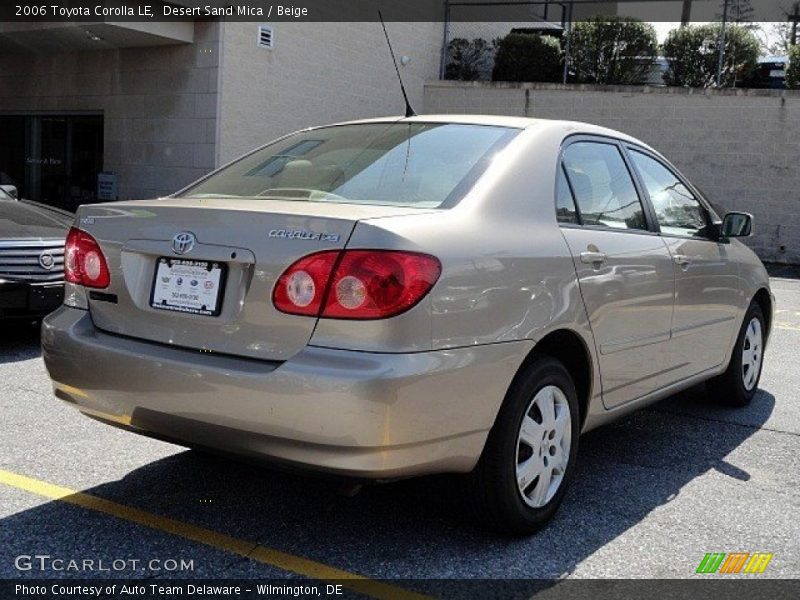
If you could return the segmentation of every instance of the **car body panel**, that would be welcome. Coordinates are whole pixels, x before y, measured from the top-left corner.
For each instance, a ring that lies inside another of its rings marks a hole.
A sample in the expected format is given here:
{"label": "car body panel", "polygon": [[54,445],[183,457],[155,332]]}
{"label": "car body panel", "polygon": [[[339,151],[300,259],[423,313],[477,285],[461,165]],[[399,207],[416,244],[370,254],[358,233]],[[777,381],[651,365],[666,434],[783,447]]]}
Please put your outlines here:
{"label": "car body panel", "polygon": [[[671,240],[656,229],[634,234],[558,225],[553,194],[562,146],[571,136],[597,136],[653,150],[628,135],[581,123],[487,116],[414,116],[407,121],[496,125],[521,129],[459,202],[447,210],[331,203],[172,198],[81,207],[77,224],[97,238],[109,262],[115,304],[94,299],[79,286],[67,286],[70,307],[56,312],[43,323],[44,358],[58,396],[90,414],[146,434],[338,472],[376,478],[472,469],[510,384],[527,359],[550,334],[567,332],[580,340],[589,364],[581,427],[585,431],[723,371],[731,354],[697,357],[674,342],[695,336],[694,325],[726,318],[706,327],[720,344],[737,332],[748,304],[760,289],[770,289],[765,270],[753,253],[737,240],[719,244],[695,240]],[[272,306],[271,294],[278,275],[299,257],[330,248],[399,250],[432,254],[442,262],[441,276],[427,296],[410,310],[388,319],[356,321],[285,315]],[[231,263],[221,316],[212,318],[158,311],[149,307],[147,293],[157,256],[173,256],[172,238],[185,230],[198,238],[192,257]],[[336,242],[268,236],[273,228],[332,233]],[[597,270],[578,257],[595,244],[610,257],[607,265]],[[695,272],[676,274],[672,251],[698,256]],[[718,273],[713,265],[726,257],[727,270]],[[691,334],[673,335],[683,323]],[[676,291],[683,305],[674,316]],[[366,121],[393,123],[404,119],[392,118]],[[694,366],[676,376],[687,360]]]}
{"label": "car body panel", "polygon": [[[248,201],[231,209],[230,202],[204,200],[166,199],[161,201],[143,201],[102,204],[82,207],[79,213],[81,227],[97,239],[110,264],[111,284],[104,292],[116,296],[115,302],[89,299],[89,305],[95,324],[104,331],[180,346],[269,360],[285,360],[302,349],[311,337],[315,323],[312,318],[282,314],[272,305],[272,288],[280,273],[302,256],[319,251],[342,248],[349,238],[357,219],[369,216],[401,214],[410,210],[397,207],[345,206],[334,204],[314,204],[301,211],[297,202]],[[221,313],[218,318],[154,309],[149,304],[158,257],[183,257],[199,260],[224,262],[228,265],[227,282],[223,291]],[[173,247],[173,236],[184,231],[190,231],[198,239],[190,254],[178,255]],[[299,235],[287,237],[286,232],[325,234],[325,238],[305,239]],[[193,216],[188,226],[186,219],[188,210]]]}
{"label": "car body panel", "polygon": [[682,378],[722,365],[738,331],[738,318],[750,302],[744,303],[743,287],[738,273],[739,269],[738,262],[730,258],[730,245],[712,241],[663,236],[673,257],[683,257],[687,264],[674,264],[675,284],[675,305],[672,324],[672,344],[671,353],[680,367],[676,375]]}
{"label": "car body panel", "polygon": [[[676,365],[670,361],[670,334],[674,297],[673,264],[669,251],[660,237],[646,232],[629,231],[622,233],[610,230],[563,227],[562,231],[572,250],[582,298],[586,306],[597,351],[605,406],[610,408],[645,395],[674,381]],[[583,263],[580,256],[583,252],[601,252],[607,257],[603,263]]]}
{"label": "car body panel", "polygon": [[72,214],[46,205],[25,200],[6,200],[0,199],[0,239],[28,239],[43,240],[66,237],[66,233],[74,218]]}
{"label": "car body panel", "polygon": [[96,329],[88,312],[64,306],[48,317],[42,328],[43,355],[57,396],[78,406],[85,413],[168,437],[175,422],[183,423],[184,442],[212,445],[223,450],[316,465],[320,469],[351,475],[388,477],[439,471],[468,471],[474,466],[521,356],[534,346],[528,342],[484,345],[471,348],[404,354],[369,353],[308,347],[286,362],[251,360],[198,352],[114,335]]}

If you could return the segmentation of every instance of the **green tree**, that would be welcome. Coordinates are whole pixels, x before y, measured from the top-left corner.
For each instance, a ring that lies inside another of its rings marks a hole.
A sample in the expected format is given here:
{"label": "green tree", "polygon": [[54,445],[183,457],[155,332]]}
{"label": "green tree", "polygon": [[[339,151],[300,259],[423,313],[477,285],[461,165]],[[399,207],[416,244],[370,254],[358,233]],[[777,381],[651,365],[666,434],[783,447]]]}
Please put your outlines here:
{"label": "green tree", "polygon": [[789,50],[789,58],[790,62],[786,74],[786,87],[790,89],[800,89],[800,44],[796,44]]}
{"label": "green tree", "polygon": [[557,38],[535,34],[520,34],[514,33],[506,36],[498,41],[492,78],[495,81],[537,81],[552,82],[559,81],[561,76],[562,55],[560,42]]}
{"label": "green tree", "polygon": [[477,38],[470,41],[464,38],[454,38],[447,46],[447,60],[445,70],[445,79],[469,81],[481,79],[483,75],[488,75],[491,58],[494,53],[494,46],[483,39]]}
{"label": "green tree", "polygon": [[[668,68],[664,76],[665,84],[672,86],[701,87],[710,87],[715,86],[719,55],[720,24],[709,24],[707,25],[691,25],[672,30],[665,41],[663,50],[668,62]],[[726,26],[721,83],[722,87],[733,86],[747,77],[757,66],[760,45],[756,36],[744,27],[735,25]]]}
{"label": "green tree", "polygon": [[657,54],[657,38],[654,26],[629,17],[620,17],[598,16],[574,24],[569,34],[570,52],[569,63],[578,81],[602,84],[640,84],[646,80]]}

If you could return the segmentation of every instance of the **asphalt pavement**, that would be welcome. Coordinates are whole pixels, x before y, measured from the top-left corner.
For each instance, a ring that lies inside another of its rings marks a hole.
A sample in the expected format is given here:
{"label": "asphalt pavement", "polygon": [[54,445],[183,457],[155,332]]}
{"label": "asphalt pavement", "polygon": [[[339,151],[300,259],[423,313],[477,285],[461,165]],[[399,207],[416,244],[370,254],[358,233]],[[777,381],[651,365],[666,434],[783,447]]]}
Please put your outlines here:
{"label": "asphalt pavement", "polygon": [[[466,514],[458,478],[440,476],[367,487],[355,494],[336,481],[280,472],[205,454],[130,434],[89,420],[53,396],[40,354],[36,328],[0,323],[0,578],[33,577],[261,578],[353,574],[374,578],[691,578],[706,552],[766,552],[774,555],[762,577],[800,578],[800,368],[800,280],[773,278],[778,307],[759,392],[749,408],[734,410],[713,405],[700,386],[582,437],[576,477],[555,520],[539,534],[525,539],[502,538],[473,525]],[[69,570],[69,560],[95,560],[94,569]],[[23,556],[49,555],[44,564],[28,564]],[[109,568],[114,561],[139,561],[122,569]]]}

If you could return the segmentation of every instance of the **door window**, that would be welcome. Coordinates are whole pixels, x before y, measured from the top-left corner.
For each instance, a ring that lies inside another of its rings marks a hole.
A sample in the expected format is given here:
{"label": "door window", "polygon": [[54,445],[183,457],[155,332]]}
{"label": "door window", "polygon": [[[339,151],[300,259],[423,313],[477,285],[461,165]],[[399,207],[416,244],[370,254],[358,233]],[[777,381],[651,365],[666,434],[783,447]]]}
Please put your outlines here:
{"label": "door window", "polygon": [[563,163],[570,181],[584,225],[602,226],[617,229],[647,229],[643,208],[629,171],[617,146],[612,144],[597,142],[577,142],[570,145],[564,152]]}
{"label": "door window", "polygon": [[677,177],[666,167],[662,163],[643,153],[633,150],[630,154],[649,196],[662,232],[670,235],[693,236],[703,235],[707,224],[707,220],[705,211],[701,204]]}

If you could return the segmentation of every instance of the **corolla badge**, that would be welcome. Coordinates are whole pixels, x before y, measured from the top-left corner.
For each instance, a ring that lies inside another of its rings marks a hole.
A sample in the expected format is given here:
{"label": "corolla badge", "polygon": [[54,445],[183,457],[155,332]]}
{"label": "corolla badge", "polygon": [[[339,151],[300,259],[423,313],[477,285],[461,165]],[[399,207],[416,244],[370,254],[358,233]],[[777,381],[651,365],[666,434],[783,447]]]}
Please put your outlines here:
{"label": "corolla badge", "polygon": [[273,229],[268,232],[268,237],[273,238],[277,238],[293,240],[313,241],[332,242],[338,242],[340,238],[339,234],[321,232],[314,232],[306,230],[292,229]]}
{"label": "corolla badge", "polygon": [[190,232],[181,232],[173,237],[172,245],[173,249],[176,254],[186,254],[192,250],[196,241],[196,236]]}
{"label": "corolla badge", "polygon": [[48,251],[44,251],[39,255],[38,260],[39,264],[43,269],[47,270],[51,270],[55,264],[55,260],[52,254]]}

